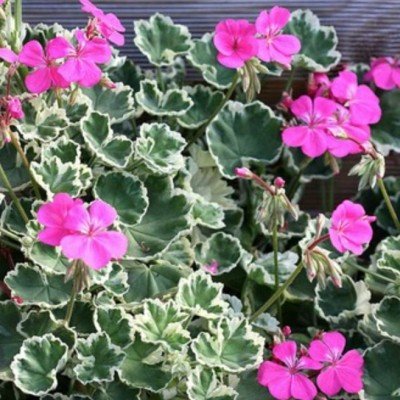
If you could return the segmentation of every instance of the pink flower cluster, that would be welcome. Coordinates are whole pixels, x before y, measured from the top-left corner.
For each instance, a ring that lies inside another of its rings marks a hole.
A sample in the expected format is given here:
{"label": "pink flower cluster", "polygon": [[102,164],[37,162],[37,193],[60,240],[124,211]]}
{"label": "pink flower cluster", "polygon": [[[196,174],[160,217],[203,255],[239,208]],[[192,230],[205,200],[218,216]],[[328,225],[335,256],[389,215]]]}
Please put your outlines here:
{"label": "pink flower cluster", "polygon": [[292,398],[302,400],[313,400],[318,394],[317,387],[324,394],[328,396],[335,396],[343,390],[351,395],[360,392],[363,387],[362,377],[364,360],[357,350],[351,350],[343,354],[346,343],[345,337],[339,332],[323,333],[320,338],[314,339],[307,350],[303,348],[298,355],[296,342],[290,340],[274,345],[272,352],[272,360],[263,362],[258,370],[258,381],[260,385],[267,387],[271,395],[278,400],[288,400]]}
{"label": "pink flower cluster", "polygon": [[269,11],[262,11],[257,18],[255,25],[246,20],[237,20],[229,19],[221,22],[216,26],[214,38],[214,44],[218,51],[217,58],[220,63],[226,67],[235,69],[243,67],[245,63],[254,57],[258,57],[261,61],[278,63],[289,69],[293,56],[300,51],[301,44],[298,38],[292,35],[284,34],[282,32],[290,18],[290,11],[285,8],[275,6]]}
{"label": "pink flower cluster", "polygon": [[64,256],[73,260],[81,260],[88,266],[96,270],[105,267],[112,259],[120,259],[127,253],[128,241],[125,235],[120,232],[107,229],[114,223],[117,218],[116,210],[108,204],[100,200],[93,201],[88,207],[79,199],[74,199],[66,193],[60,193],[54,196],[53,201],[43,204],[38,211],[38,222],[45,226],[38,236],[39,241],[51,246],[59,246]]}
{"label": "pink flower cluster", "polygon": [[300,147],[303,153],[312,158],[320,156],[327,152],[336,157],[344,157],[350,154],[363,153],[365,144],[369,141],[371,136],[370,125],[378,122],[381,116],[381,111],[378,98],[368,86],[358,84],[356,74],[348,70],[344,70],[332,81],[324,74],[315,74],[309,87],[309,95],[304,95],[292,102],[289,107],[291,112],[296,118],[297,124],[284,129],[282,136],[285,144],[292,147]]}
{"label": "pink flower cluster", "polygon": [[38,94],[51,89],[67,89],[72,82],[84,87],[91,87],[99,83],[102,77],[102,72],[99,66],[110,61],[112,52],[108,41],[120,45],[124,44],[124,28],[118,19],[114,14],[106,14],[95,6],[88,0],[81,0],[83,11],[90,13],[95,17],[89,23],[85,31],[78,29],[75,34],[75,43],[70,43],[65,37],[57,37],[47,42],[44,49],[37,40],[30,41],[24,45],[19,55],[6,48],[0,49],[0,58],[9,63],[15,68],[17,64],[22,64],[33,69],[27,76],[25,80],[26,87],[30,92]]}
{"label": "pink flower cluster", "polygon": [[371,65],[371,69],[366,75],[366,80],[372,80],[378,88],[385,90],[391,90],[395,88],[400,88],[400,61],[398,58],[390,57],[380,57],[382,58],[373,59]]}

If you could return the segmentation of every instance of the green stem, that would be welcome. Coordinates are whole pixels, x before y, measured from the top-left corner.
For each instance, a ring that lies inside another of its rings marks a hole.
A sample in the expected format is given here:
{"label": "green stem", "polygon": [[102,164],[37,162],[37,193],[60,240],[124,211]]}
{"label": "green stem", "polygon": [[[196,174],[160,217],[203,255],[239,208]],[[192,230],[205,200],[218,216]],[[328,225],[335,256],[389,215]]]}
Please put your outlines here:
{"label": "green stem", "polygon": [[192,137],[188,139],[188,146],[197,141],[203,135],[206,130],[206,129],[211,122],[218,114],[227,102],[231,97],[239,81],[240,76],[238,72],[236,74],[232,81],[231,85],[228,90],[224,98],[220,104],[217,108],[208,119],[201,128],[197,131],[195,133]]}
{"label": "green stem", "polygon": [[164,92],[165,92],[165,83],[162,76],[162,72],[161,67],[157,67],[156,69],[156,73],[157,81],[161,91]]}
{"label": "green stem", "polygon": [[[272,236],[273,252],[274,262],[274,266],[275,289],[276,293],[279,289],[279,266],[278,253],[279,249],[278,238],[278,226],[275,222],[273,229]],[[278,302],[277,306],[278,310],[278,319],[281,323],[282,319],[282,312],[280,299],[278,296]]]}
{"label": "green stem", "polygon": [[67,328],[68,327],[72,316],[75,302],[78,292],[78,287],[79,285],[78,280],[80,273],[80,268],[77,261],[74,261],[71,266],[70,268],[74,268],[73,284],[71,293],[69,301],[67,307],[66,316],[65,314],[64,323]]}
{"label": "green stem", "polygon": [[351,267],[364,273],[376,277],[376,278],[387,282],[393,284],[399,285],[399,282],[397,282],[394,280],[379,274],[366,268],[360,266],[354,263],[347,262],[347,264],[351,266]]}
{"label": "green stem", "polygon": [[18,211],[25,223],[29,223],[29,219],[20,201],[13,190],[13,189],[2,166],[0,163],[0,179],[7,190],[16,207]]}
{"label": "green stem", "polygon": [[0,243],[2,243],[6,246],[11,248],[15,250],[20,250],[20,247],[14,243],[10,241],[7,239],[0,237]]}
{"label": "green stem", "polygon": [[38,184],[37,183],[32,173],[30,163],[24,152],[24,151],[17,137],[14,132],[10,133],[12,143],[21,158],[22,161],[28,173],[37,199],[42,199]]}
{"label": "green stem", "polygon": [[303,267],[302,263],[300,263],[285,282],[282,286],[280,286],[278,290],[270,297],[268,301],[255,312],[250,318],[250,322],[252,322],[257,319],[260,315],[268,310],[281,296],[288,287],[292,284],[303,268]]}
{"label": "green stem", "polygon": [[15,0],[14,8],[15,28],[15,45],[16,51],[19,44],[19,39],[22,28],[22,0]]}
{"label": "green stem", "polygon": [[377,181],[379,187],[385,202],[388,210],[390,214],[396,228],[396,229],[400,231],[400,222],[397,215],[385,186],[384,182],[382,178],[378,178]]}
{"label": "green stem", "polygon": [[19,242],[20,240],[20,238],[16,235],[6,229],[2,228],[0,228],[0,234],[4,235],[13,240]]}
{"label": "green stem", "polygon": [[290,90],[295,76],[296,70],[296,69],[294,66],[291,71],[288,79],[284,89],[284,92],[289,92],[289,90]]}

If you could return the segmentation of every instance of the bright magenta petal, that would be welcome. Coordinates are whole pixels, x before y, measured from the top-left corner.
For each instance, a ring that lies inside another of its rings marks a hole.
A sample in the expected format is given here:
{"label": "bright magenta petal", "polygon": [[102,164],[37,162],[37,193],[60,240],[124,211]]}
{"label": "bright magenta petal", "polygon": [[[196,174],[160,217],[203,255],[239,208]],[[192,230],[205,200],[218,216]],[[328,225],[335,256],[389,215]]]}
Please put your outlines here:
{"label": "bright magenta petal", "polygon": [[317,384],[320,390],[325,394],[329,396],[334,396],[339,393],[342,387],[340,382],[337,376],[334,368],[328,367],[327,369],[321,372],[317,378]]}
{"label": "bright magenta petal", "polygon": [[317,393],[317,389],[312,381],[304,375],[300,373],[298,373],[292,376],[291,389],[291,394],[293,398],[301,400],[313,400]]}
{"label": "bright magenta petal", "polygon": [[296,358],[297,346],[297,345],[295,341],[286,341],[279,344],[275,345],[273,349],[273,356],[287,365],[293,365]]}
{"label": "bright magenta petal", "polygon": [[106,228],[113,224],[117,217],[117,213],[115,209],[110,205],[101,200],[97,200],[91,203],[89,208],[89,212],[92,224],[96,225],[97,227]]}
{"label": "bright magenta petal", "polygon": [[1,59],[9,63],[14,63],[18,61],[18,56],[11,50],[7,48],[0,48],[0,59]]}
{"label": "bright magenta petal", "polygon": [[38,41],[34,40],[25,44],[22,49],[19,55],[19,61],[24,64],[30,67],[36,67],[45,65],[45,55],[43,49],[41,45]]}
{"label": "bright magenta petal", "polygon": [[52,83],[50,69],[46,67],[40,68],[32,72],[26,77],[25,82],[26,86],[31,93],[39,94],[47,91],[51,87]]}

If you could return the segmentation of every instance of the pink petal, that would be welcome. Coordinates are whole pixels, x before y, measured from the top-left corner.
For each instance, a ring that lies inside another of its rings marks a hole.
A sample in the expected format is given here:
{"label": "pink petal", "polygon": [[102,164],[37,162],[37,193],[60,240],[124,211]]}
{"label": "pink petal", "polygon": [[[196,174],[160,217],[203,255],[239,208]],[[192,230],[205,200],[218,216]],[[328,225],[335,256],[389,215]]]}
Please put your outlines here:
{"label": "pink petal", "polygon": [[370,88],[365,85],[362,85],[358,87],[356,95],[350,104],[350,108],[352,115],[352,120],[357,124],[372,124],[378,122],[381,116],[381,110],[379,104],[379,100],[376,95],[372,92]]}
{"label": "pink petal", "polygon": [[18,56],[11,50],[7,48],[0,48],[0,59],[1,59],[9,63],[14,63],[18,61]]}
{"label": "pink petal", "polygon": [[105,29],[101,28],[101,31],[104,36],[105,37],[112,43],[118,46],[123,46],[125,43],[125,39],[124,35],[116,31],[106,35],[104,34],[104,30]]}
{"label": "pink petal", "polygon": [[306,356],[302,356],[297,364],[297,368],[299,369],[306,370],[318,370],[322,368],[322,365],[317,361],[311,358]]}
{"label": "pink petal", "polygon": [[90,222],[91,222],[89,213],[87,209],[85,208],[83,204],[79,204],[74,206],[70,209],[68,213],[68,217],[64,224],[65,228],[69,229],[76,232],[87,232],[90,227]]}
{"label": "pink petal", "polygon": [[322,341],[328,348],[331,354],[335,356],[335,357],[339,357],[342,354],[346,344],[346,339],[342,333],[338,332],[325,332],[322,337]]}
{"label": "pink petal", "polygon": [[353,98],[356,92],[357,88],[357,78],[356,74],[350,71],[341,71],[338,77],[333,80],[331,87],[331,91],[334,97],[342,101],[349,100]]}
{"label": "pink petal", "polygon": [[292,376],[288,371],[285,375],[281,376],[278,378],[270,381],[269,386],[268,384],[268,389],[271,395],[275,398],[279,400],[289,400],[291,397],[291,386]]}
{"label": "pink petal", "polygon": [[81,200],[74,200],[69,194],[65,193],[59,193],[54,196],[53,202],[46,203],[39,208],[37,215],[38,222],[41,224],[51,226],[59,226],[64,220],[70,209],[76,204],[81,204]]}
{"label": "pink petal", "polygon": [[297,53],[300,51],[301,45],[300,41],[296,36],[292,35],[285,34],[281,34],[281,35],[276,36],[273,41],[273,47],[278,51],[283,54],[288,55],[292,55]]}
{"label": "pink petal", "polygon": [[106,228],[113,224],[117,217],[118,216],[115,208],[101,200],[96,200],[91,203],[89,208],[89,212],[91,220],[91,223],[97,227]]}
{"label": "pink petal", "polygon": [[329,396],[334,396],[339,393],[342,387],[340,382],[337,376],[334,368],[328,367],[327,369],[321,372],[317,378],[317,384],[320,390],[325,394]]}
{"label": "pink petal", "polygon": [[286,68],[290,68],[290,65],[292,60],[292,56],[281,52],[280,50],[275,47],[274,43],[273,41],[269,47],[270,61],[276,62],[280,64]]}
{"label": "pink petal", "polygon": [[349,237],[343,234],[339,234],[339,239],[341,242],[343,247],[347,250],[351,252],[356,255],[361,255],[364,251],[364,249],[362,245],[354,241]]}
{"label": "pink petal", "polygon": [[292,367],[296,358],[297,346],[296,342],[292,341],[286,341],[279,344],[275,345],[273,349],[273,356],[287,365]]}
{"label": "pink petal", "polygon": [[346,236],[350,237],[354,241],[361,244],[368,243],[370,242],[373,236],[373,230],[369,222],[367,221],[357,221],[353,223],[349,226],[349,227],[345,229],[345,232]]}
{"label": "pink petal", "polygon": [[338,364],[339,366],[362,370],[364,364],[364,360],[360,353],[356,350],[351,350],[346,353],[343,356],[339,361]]}
{"label": "pink petal", "polygon": [[78,82],[80,86],[89,88],[94,86],[100,82],[102,76],[102,72],[100,68],[94,63],[90,62],[84,62],[86,65],[85,70],[85,74]]}
{"label": "pink petal", "polygon": [[333,228],[330,228],[329,231],[330,240],[332,244],[339,252],[343,253],[347,250],[343,247],[343,245],[340,239],[340,236],[337,230]]}
{"label": "pink petal", "polygon": [[239,39],[237,42],[238,47],[237,48],[236,52],[240,58],[241,58],[246,61],[257,55],[258,49],[257,39],[248,36],[244,36],[244,37]]}
{"label": "pink petal", "polygon": [[389,90],[393,89],[396,85],[396,83],[392,74],[393,68],[389,63],[381,63],[372,69],[371,73],[374,81],[377,86],[378,87],[385,90]]}
{"label": "pink petal", "polygon": [[46,64],[45,59],[45,55],[42,46],[37,40],[33,40],[24,45],[19,55],[19,61],[27,66],[32,67],[44,66]]}
{"label": "pink petal", "polygon": [[107,248],[110,253],[112,259],[118,260],[123,258],[126,253],[128,249],[128,240],[126,236],[120,232],[114,231],[106,231],[108,232],[103,232],[96,235],[95,238],[96,242]]}
{"label": "pink petal", "polygon": [[63,229],[62,227],[56,228],[58,227],[52,228],[54,227],[47,227],[40,232],[39,231],[38,237],[39,241],[45,244],[53,246],[59,246],[63,238],[70,233],[69,230]]}
{"label": "pink petal", "polygon": [[267,43],[267,42],[265,38],[260,38],[258,39],[257,40],[258,46],[258,50],[257,57],[261,59],[263,61],[268,62],[272,61],[271,51],[270,53],[271,46]]}
{"label": "pink petal", "polygon": [[235,53],[229,56],[226,56],[221,53],[218,53],[217,58],[218,62],[226,67],[234,69],[241,68],[246,63]]}
{"label": "pink petal", "polygon": [[288,376],[289,373],[287,368],[274,362],[270,361],[265,361],[260,365],[257,378],[259,384],[263,386],[268,387],[271,381],[275,381]]}
{"label": "pink petal", "polygon": [[336,368],[336,374],[339,381],[342,387],[346,392],[351,393],[357,393],[361,391],[363,387],[362,374],[360,370],[353,369],[345,367],[338,366]]}
{"label": "pink petal", "polygon": [[285,145],[292,147],[298,147],[302,146],[307,137],[308,132],[309,128],[305,126],[297,126],[295,127],[290,127],[285,129],[282,134],[282,138]]}
{"label": "pink petal", "polygon": [[39,94],[47,91],[52,85],[52,80],[51,76],[50,69],[46,67],[40,68],[32,72],[25,77],[25,82],[26,86],[31,93]]}
{"label": "pink petal", "polygon": [[101,19],[101,20],[103,24],[108,26],[110,30],[111,29],[120,32],[125,32],[126,30],[119,19],[116,15],[112,13],[109,13],[104,15]]}
{"label": "pink petal", "polygon": [[292,103],[291,108],[291,112],[298,118],[303,120],[308,121],[309,117],[309,116],[313,114],[313,104],[311,98],[308,96],[302,95],[304,96],[301,96]]}
{"label": "pink petal", "polygon": [[84,77],[86,72],[87,64],[81,60],[76,58],[70,58],[62,65],[58,68],[58,72],[66,81],[71,82],[77,82]]}
{"label": "pink petal", "polygon": [[65,38],[61,37],[56,37],[48,42],[46,46],[46,52],[47,56],[50,60],[54,60],[62,58],[65,58],[73,48],[73,47]]}
{"label": "pink petal", "polygon": [[218,51],[224,55],[229,56],[233,54],[234,52],[234,37],[226,32],[222,32],[215,34],[215,35],[213,39],[214,44]]}
{"label": "pink petal", "polygon": [[83,60],[92,62],[100,64],[108,62],[111,58],[112,53],[110,47],[107,42],[103,39],[99,38],[94,38],[89,41],[87,41],[85,45],[82,49],[79,54],[79,58]]}
{"label": "pink petal", "polygon": [[82,5],[82,11],[89,13],[97,17],[103,15],[103,12],[98,8],[89,0],[80,0],[80,2]]}
{"label": "pink petal", "polygon": [[317,393],[317,390],[313,382],[308,378],[300,373],[298,373],[292,376],[291,389],[291,394],[293,398],[301,400],[313,400]]}
{"label": "pink petal", "polygon": [[270,21],[269,14],[268,12],[264,10],[265,11],[261,11],[255,22],[256,29],[259,34],[266,34],[270,26]]}
{"label": "pink petal", "polygon": [[337,110],[337,105],[334,101],[321,97],[317,97],[314,101],[314,114],[319,116],[320,117],[328,118],[329,117]]}
{"label": "pink petal", "polygon": [[271,26],[272,26],[276,29],[283,29],[288,22],[290,18],[291,14],[289,10],[285,8],[277,6],[274,6],[270,11],[269,15],[270,21]]}
{"label": "pink petal", "polygon": [[307,136],[303,143],[302,148],[303,153],[308,156],[312,158],[318,157],[322,155],[322,154],[326,152],[328,146],[328,142],[326,133],[321,129],[308,129]]}
{"label": "pink petal", "polygon": [[53,86],[57,88],[67,89],[70,85],[70,82],[69,82],[63,78],[63,77],[59,72],[59,67],[53,66],[51,67],[50,68],[50,72]]}

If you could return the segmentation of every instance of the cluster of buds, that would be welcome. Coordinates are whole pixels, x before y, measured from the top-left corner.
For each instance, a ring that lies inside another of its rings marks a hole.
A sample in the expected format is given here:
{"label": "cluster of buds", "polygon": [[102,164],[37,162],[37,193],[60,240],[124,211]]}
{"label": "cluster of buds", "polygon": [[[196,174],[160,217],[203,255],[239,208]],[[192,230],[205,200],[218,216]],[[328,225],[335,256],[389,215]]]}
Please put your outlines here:
{"label": "cluster of buds", "polygon": [[316,277],[321,286],[325,286],[327,276],[330,276],[334,285],[340,288],[342,285],[341,274],[342,276],[342,271],[338,263],[330,258],[330,252],[317,245],[329,239],[329,234],[322,235],[322,232],[325,226],[325,216],[321,213],[317,219],[316,233],[312,241],[308,243],[303,252],[302,260],[307,272],[308,280],[313,281]]}
{"label": "cluster of buds", "polygon": [[264,74],[269,73],[268,68],[263,65],[258,58],[249,59],[239,71],[242,81],[242,87],[244,92],[246,96],[247,101],[252,101],[256,95],[261,92],[261,85],[259,77],[259,74],[263,73]]}
{"label": "cluster of buds", "polygon": [[285,216],[288,212],[296,221],[298,218],[298,211],[288,198],[285,192],[285,180],[277,176],[272,185],[266,182],[259,176],[250,171],[248,168],[236,168],[235,171],[236,176],[245,179],[253,180],[257,184],[264,190],[263,195],[263,199],[257,210],[257,219],[260,223],[264,223],[268,230],[272,231],[275,226],[284,227],[285,223]]}
{"label": "cluster of buds", "polygon": [[0,129],[1,145],[11,142],[11,132],[10,127],[15,119],[16,120],[24,118],[24,114],[21,101],[18,97],[7,96],[0,98]]}
{"label": "cluster of buds", "polygon": [[357,164],[350,170],[349,175],[360,176],[359,190],[369,186],[369,187],[374,188],[378,179],[382,179],[385,174],[385,159],[383,155],[379,153],[373,145],[369,142],[362,145],[364,153],[359,163]]}

